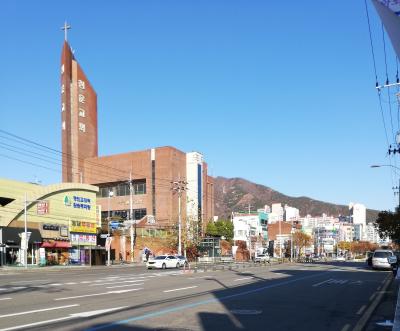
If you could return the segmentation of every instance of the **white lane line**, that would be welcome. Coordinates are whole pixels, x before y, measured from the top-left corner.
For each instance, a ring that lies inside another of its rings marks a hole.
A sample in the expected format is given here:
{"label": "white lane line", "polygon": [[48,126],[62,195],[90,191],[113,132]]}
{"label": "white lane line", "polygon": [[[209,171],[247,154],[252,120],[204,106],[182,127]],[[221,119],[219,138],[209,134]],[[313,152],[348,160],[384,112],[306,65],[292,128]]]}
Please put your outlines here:
{"label": "white lane line", "polygon": [[144,288],[134,288],[136,289],[131,289],[115,291],[111,291],[99,293],[90,294],[77,296],[66,297],[58,298],[54,299],[54,301],[58,301],[65,300],[82,298],[86,297],[99,296],[111,294],[120,294],[128,292],[141,290]]}
{"label": "white lane line", "polygon": [[199,286],[189,286],[191,287],[177,288],[178,289],[165,290],[162,292],[166,293],[176,291],[184,290],[193,288],[197,288]]}
{"label": "white lane line", "polygon": [[7,297],[5,298],[0,298],[0,301],[5,300],[10,300],[13,298]]}
{"label": "white lane line", "polygon": [[107,312],[119,310],[126,308],[128,307],[126,306],[122,307],[120,307],[91,311],[69,314],[69,316],[64,317],[60,318],[42,321],[37,322],[23,325],[15,326],[7,328],[0,329],[0,331],[9,331],[13,330],[24,329],[30,327],[57,322],[70,319],[79,318],[85,318],[103,314]]}
{"label": "white lane line", "polygon": [[90,286],[97,286],[110,285],[114,285],[120,283],[130,283],[145,282],[146,280],[142,279],[144,280],[138,280],[122,281],[116,282],[100,283],[102,284],[98,283],[89,285]]}
{"label": "white lane line", "polygon": [[65,283],[65,285],[75,285],[78,283],[74,282],[67,282],[69,283]]}
{"label": "white lane line", "polygon": [[357,313],[357,315],[361,315],[366,308],[366,305],[363,305],[359,310]]}
{"label": "white lane line", "polygon": [[372,301],[374,298],[376,294],[377,293],[374,293],[370,296],[369,301]]}
{"label": "white lane line", "polygon": [[22,315],[35,313],[40,312],[53,310],[62,309],[66,308],[79,306],[79,304],[73,304],[71,305],[61,306],[35,310],[28,311],[16,313],[1,315],[0,314],[0,318],[2,318],[16,316]]}
{"label": "white lane line", "polygon": [[82,281],[79,283],[83,284],[87,284],[92,282],[90,281]]}
{"label": "white lane line", "polygon": [[107,289],[118,288],[132,286],[137,286],[144,285],[144,283],[134,283],[136,284],[131,284],[121,285],[106,287]]}
{"label": "white lane line", "polygon": [[314,287],[316,287],[325,283],[328,283],[332,281],[334,279],[329,279],[322,282],[311,285]]}
{"label": "white lane line", "polygon": [[48,284],[48,286],[61,286],[64,284],[58,283],[51,283],[53,284]]}
{"label": "white lane line", "polygon": [[350,329],[350,324],[348,324],[344,325],[344,327],[340,330],[342,331],[346,331]]}
{"label": "white lane line", "polygon": [[66,316],[68,317],[65,317],[49,320],[32,323],[28,324],[22,325],[6,328],[0,329],[0,331],[10,331],[15,330],[22,329],[30,327],[39,325],[52,323],[69,319],[73,318],[70,316]]}
{"label": "white lane line", "polygon": [[239,278],[234,280],[234,281],[238,281],[247,280],[253,279],[253,277],[247,277],[243,278]]}

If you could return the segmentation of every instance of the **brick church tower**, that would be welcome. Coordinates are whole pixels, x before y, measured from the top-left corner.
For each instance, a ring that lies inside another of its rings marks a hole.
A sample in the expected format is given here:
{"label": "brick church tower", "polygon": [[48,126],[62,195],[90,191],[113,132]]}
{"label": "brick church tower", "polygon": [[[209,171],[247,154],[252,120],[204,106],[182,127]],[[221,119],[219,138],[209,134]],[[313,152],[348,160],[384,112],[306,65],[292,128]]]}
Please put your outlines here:
{"label": "brick church tower", "polygon": [[70,46],[67,41],[67,29],[70,27],[65,24],[63,29],[65,30],[65,40],[63,46],[61,58],[61,106],[62,128],[62,182],[84,182],[83,174],[84,158],[98,157],[98,138],[97,115],[97,95],[79,64],[76,60]]}

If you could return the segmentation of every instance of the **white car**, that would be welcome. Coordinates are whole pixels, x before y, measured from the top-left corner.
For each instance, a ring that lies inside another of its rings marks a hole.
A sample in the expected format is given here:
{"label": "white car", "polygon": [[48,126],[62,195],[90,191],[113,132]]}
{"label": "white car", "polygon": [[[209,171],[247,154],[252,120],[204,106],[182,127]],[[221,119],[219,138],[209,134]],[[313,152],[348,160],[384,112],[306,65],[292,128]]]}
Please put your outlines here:
{"label": "white car", "polygon": [[259,254],[254,258],[254,262],[263,263],[270,263],[270,258],[268,254]]}
{"label": "white car", "polygon": [[146,264],[147,269],[160,268],[158,269],[175,268],[179,268],[180,266],[180,262],[175,256],[169,255],[161,255],[154,258],[149,259],[149,260]]}
{"label": "white car", "polygon": [[186,257],[181,255],[175,255],[176,259],[177,258],[180,265],[182,267],[187,266],[185,267],[189,266],[189,264]]}
{"label": "white car", "polygon": [[375,269],[391,269],[391,266],[388,260],[388,258],[394,256],[394,254],[392,250],[375,250],[372,256],[372,268]]}
{"label": "white car", "polygon": [[336,261],[341,262],[345,262],[346,261],[345,256],[341,255],[340,255],[336,257]]}

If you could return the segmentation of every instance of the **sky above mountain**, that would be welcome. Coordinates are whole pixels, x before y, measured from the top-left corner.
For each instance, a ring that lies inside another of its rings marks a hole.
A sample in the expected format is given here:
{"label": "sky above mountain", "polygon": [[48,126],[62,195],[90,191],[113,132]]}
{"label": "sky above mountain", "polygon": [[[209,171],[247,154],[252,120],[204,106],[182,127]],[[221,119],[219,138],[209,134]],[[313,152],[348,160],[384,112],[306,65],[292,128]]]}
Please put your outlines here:
{"label": "sky above mountain", "polygon": [[[341,204],[360,202],[373,209],[392,209],[399,203],[391,188],[399,185],[397,176],[390,167],[371,169],[372,164],[398,165],[395,158],[387,156],[387,149],[400,125],[395,90],[382,96],[382,114],[377,96],[365,4],[362,0],[321,2],[293,1],[128,1],[4,1],[0,2],[0,33],[2,42],[0,56],[0,129],[61,151],[60,88],[60,58],[64,35],[61,27],[66,19],[72,26],[68,38],[77,58],[98,94],[99,154],[105,155],[169,145],[185,151],[203,152],[212,176],[240,177],[268,186],[290,196],[307,196],[324,201]],[[61,168],[58,163],[35,160],[12,150],[16,143],[0,132],[0,176],[19,180],[52,183],[61,181]],[[386,78],[385,53],[389,80],[394,82],[396,74],[396,59],[388,38],[383,42],[380,22],[371,3],[367,0],[378,78],[382,84]]]}

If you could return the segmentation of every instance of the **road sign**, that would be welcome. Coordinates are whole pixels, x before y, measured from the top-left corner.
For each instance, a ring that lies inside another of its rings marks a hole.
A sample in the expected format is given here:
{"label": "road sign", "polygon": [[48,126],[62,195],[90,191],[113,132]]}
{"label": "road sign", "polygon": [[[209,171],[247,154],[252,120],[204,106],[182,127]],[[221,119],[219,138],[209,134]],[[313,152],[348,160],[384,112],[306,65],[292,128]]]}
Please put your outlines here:
{"label": "road sign", "polygon": [[120,222],[118,221],[113,221],[109,223],[110,227],[114,229],[118,228],[120,226]]}

